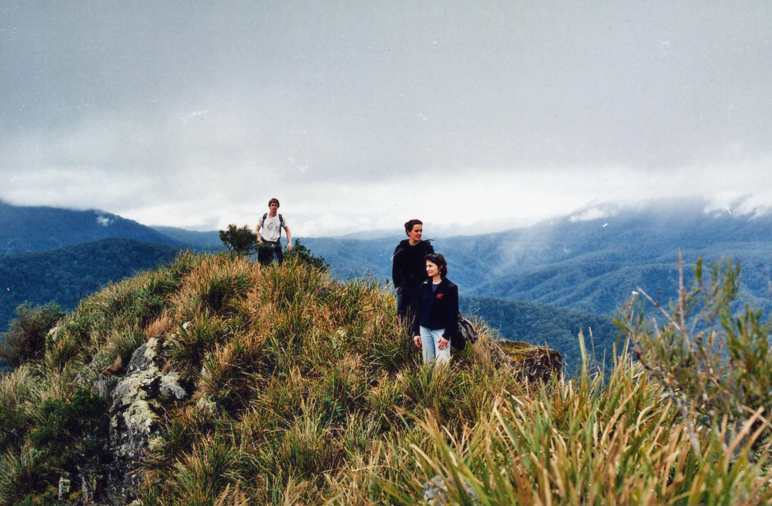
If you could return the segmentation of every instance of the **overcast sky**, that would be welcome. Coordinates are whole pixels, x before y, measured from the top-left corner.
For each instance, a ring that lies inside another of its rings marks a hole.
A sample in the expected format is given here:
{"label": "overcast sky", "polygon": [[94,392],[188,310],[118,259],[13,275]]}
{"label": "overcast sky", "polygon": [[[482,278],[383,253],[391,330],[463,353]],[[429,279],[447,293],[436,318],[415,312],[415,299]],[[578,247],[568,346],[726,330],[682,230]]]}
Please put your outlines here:
{"label": "overcast sky", "polygon": [[772,2],[664,1],[611,2],[525,1],[246,2],[0,1],[0,199],[13,203],[104,209],[146,223],[210,229],[230,223],[254,223],[272,195],[282,199],[282,211],[297,234],[328,235],[368,229],[398,228],[408,217],[421,216],[430,224],[488,228],[529,222],[601,202],[696,194],[723,202],[745,194],[753,205],[772,206]]}

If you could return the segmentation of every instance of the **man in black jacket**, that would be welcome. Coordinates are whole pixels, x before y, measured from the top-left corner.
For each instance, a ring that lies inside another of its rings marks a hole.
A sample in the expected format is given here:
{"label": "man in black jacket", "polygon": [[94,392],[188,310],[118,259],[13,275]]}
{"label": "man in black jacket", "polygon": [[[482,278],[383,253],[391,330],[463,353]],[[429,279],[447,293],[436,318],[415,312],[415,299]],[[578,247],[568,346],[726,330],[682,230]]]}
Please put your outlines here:
{"label": "man in black jacket", "polygon": [[423,224],[421,220],[411,219],[404,224],[407,238],[399,243],[395,249],[393,256],[392,277],[397,294],[397,310],[399,318],[406,319],[407,328],[412,328],[415,321],[421,283],[427,279],[425,259],[426,255],[435,252],[429,241],[422,240]]}

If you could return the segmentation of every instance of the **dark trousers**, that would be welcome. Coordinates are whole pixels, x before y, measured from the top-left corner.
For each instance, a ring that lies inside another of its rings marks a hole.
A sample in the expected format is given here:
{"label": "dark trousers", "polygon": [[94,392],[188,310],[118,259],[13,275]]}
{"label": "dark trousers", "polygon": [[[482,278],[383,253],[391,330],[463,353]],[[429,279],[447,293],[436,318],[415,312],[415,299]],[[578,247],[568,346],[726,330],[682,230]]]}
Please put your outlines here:
{"label": "dark trousers", "polygon": [[261,265],[270,265],[275,257],[280,265],[283,260],[283,255],[280,240],[275,243],[264,242],[258,244],[258,260]]}
{"label": "dark trousers", "polygon": [[397,313],[400,318],[407,326],[408,330],[412,329],[418,316],[418,306],[420,294],[420,285],[414,286],[397,287]]}

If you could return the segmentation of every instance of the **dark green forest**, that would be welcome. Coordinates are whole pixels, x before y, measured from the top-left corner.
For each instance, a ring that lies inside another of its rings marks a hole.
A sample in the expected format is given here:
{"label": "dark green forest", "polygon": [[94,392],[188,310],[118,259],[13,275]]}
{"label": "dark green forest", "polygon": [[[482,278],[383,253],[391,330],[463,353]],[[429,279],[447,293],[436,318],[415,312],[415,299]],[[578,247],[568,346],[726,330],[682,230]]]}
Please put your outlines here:
{"label": "dark green forest", "polygon": [[55,302],[65,309],[73,309],[82,298],[98,290],[107,284],[172,261],[179,250],[164,245],[152,244],[126,239],[106,239],[41,253],[30,253],[0,258],[0,329],[5,329],[17,306],[23,303],[38,305]]}

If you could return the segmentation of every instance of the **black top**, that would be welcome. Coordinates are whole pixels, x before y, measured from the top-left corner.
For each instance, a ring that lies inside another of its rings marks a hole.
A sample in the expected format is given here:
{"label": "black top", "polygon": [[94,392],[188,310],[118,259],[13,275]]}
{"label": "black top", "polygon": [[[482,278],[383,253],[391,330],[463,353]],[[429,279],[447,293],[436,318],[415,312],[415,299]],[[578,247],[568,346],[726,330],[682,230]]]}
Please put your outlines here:
{"label": "black top", "polygon": [[426,254],[434,253],[434,249],[429,241],[421,241],[412,247],[407,239],[401,241],[395,249],[393,256],[393,260],[392,277],[394,286],[398,288],[403,287],[414,287],[426,280],[425,261]]}
{"label": "black top", "polygon": [[434,291],[431,280],[426,280],[421,286],[418,307],[418,318],[413,327],[413,335],[418,335],[419,325],[433,330],[444,329],[443,337],[449,339],[457,333],[458,297],[458,286],[445,277]]}

